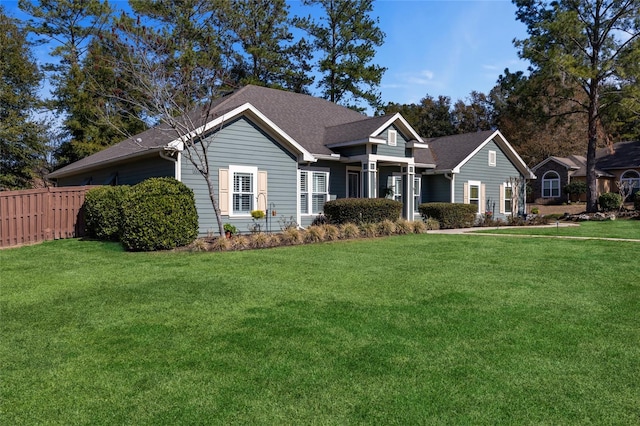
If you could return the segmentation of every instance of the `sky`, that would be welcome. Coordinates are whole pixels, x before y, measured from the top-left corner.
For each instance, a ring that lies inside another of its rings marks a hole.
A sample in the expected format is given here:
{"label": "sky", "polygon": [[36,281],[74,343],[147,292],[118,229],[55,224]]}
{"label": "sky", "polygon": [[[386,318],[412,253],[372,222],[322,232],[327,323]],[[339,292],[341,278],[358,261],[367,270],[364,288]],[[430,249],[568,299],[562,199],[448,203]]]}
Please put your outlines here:
{"label": "sky", "polygon": [[528,64],[518,58],[518,52],[512,42],[514,38],[522,39],[526,37],[526,26],[515,19],[516,8],[509,0],[469,0],[465,1],[445,0],[436,1],[428,0],[400,1],[384,0],[376,3],[374,11],[379,17],[382,30],[386,33],[385,43],[377,52],[376,61],[388,69],[383,77],[381,87],[382,97],[385,102],[408,103],[417,103],[428,94],[434,97],[441,95],[449,96],[453,102],[466,99],[473,90],[487,93],[494,87],[499,76],[508,67],[511,71],[526,70]]}
{"label": "sky", "polygon": [[[488,94],[506,67],[513,72],[526,69],[528,64],[518,58],[517,50],[512,43],[514,38],[522,39],[526,37],[526,27],[515,19],[515,7],[510,0],[376,0],[372,17],[379,19],[379,26],[386,35],[383,46],[378,48],[374,63],[387,68],[382,80],[380,88],[383,103],[417,103],[427,95],[435,97],[442,95],[450,97],[453,103],[458,100],[465,100],[473,90]],[[17,0],[1,0],[5,9],[11,16],[24,17],[17,8]],[[308,15],[308,9],[304,8],[299,0],[288,0],[292,14]],[[111,4],[117,7],[126,5],[125,0],[111,0]],[[46,47],[41,47],[40,56],[45,52]]]}

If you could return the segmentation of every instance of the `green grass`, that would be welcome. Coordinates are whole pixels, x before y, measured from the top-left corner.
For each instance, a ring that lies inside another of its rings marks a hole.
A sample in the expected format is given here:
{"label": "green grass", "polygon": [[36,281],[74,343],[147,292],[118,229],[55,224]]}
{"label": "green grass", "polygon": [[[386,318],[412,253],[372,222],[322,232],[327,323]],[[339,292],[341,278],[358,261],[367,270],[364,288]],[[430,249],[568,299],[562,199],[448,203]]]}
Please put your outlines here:
{"label": "green grass", "polygon": [[528,227],[492,228],[483,229],[475,232],[484,233],[490,233],[522,235],[563,236],[606,238],[640,239],[640,220],[616,220],[614,221],[594,221],[578,222],[579,226],[561,226],[565,223],[560,222],[560,226],[554,226],[555,222],[552,222],[550,227]]}
{"label": "green grass", "polygon": [[0,252],[0,372],[0,416],[3,424],[450,424],[637,424],[640,419],[640,275],[638,265],[639,243],[590,240],[530,239],[457,235],[413,235],[400,237],[229,253],[126,253],[116,244],[65,240]]}

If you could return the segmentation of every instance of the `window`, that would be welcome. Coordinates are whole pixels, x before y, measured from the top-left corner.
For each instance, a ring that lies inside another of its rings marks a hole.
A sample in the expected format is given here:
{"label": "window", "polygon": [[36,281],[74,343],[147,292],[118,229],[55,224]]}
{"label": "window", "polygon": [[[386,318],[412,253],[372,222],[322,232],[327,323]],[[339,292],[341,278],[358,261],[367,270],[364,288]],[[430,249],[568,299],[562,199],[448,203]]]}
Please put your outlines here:
{"label": "window", "polygon": [[256,209],[257,185],[257,168],[253,167],[239,166],[229,166],[229,186],[231,189],[230,199],[231,203],[231,215],[249,215],[252,210]]}
{"label": "window", "polygon": [[400,176],[392,176],[391,179],[392,199],[396,201],[402,202],[402,177]]}
{"label": "window", "polygon": [[495,167],[496,165],[496,151],[490,150],[488,153],[488,165],[491,167]]}
{"label": "window", "polygon": [[476,205],[479,209],[480,201],[480,186],[478,185],[474,185],[470,184],[469,187],[469,204]]}
{"label": "window", "polygon": [[237,214],[250,213],[253,209],[253,200],[254,196],[253,191],[253,175],[250,173],[240,173],[236,172],[233,176],[234,181],[233,186],[233,212]]}
{"label": "window", "polygon": [[418,208],[421,201],[421,178],[418,176],[414,176],[414,189],[413,187],[414,195],[414,211],[417,212],[419,211]]}
{"label": "window", "polygon": [[633,170],[629,170],[624,172],[621,176],[620,182],[629,188],[632,188],[632,192],[635,193],[640,190],[640,173]]}
{"label": "window", "polygon": [[511,184],[507,183],[505,183],[503,189],[504,187],[504,202],[503,206],[505,215],[506,214],[511,214],[512,212],[512,208],[513,194]]}
{"label": "window", "polygon": [[388,130],[387,137],[387,142],[389,146],[396,146],[397,144],[397,131],[395,130]]}
{"label": "window", "polygon": [[360,198],[360,171],[348,171],[347,176],[347,196],[350,198]]}
{"label": "window", "polygon": [[300,194],[300,208],[301,214],[317,214],[323,211],[324,204],[328,198],[328,189],[329,173],[324,171],[303,171],[305,170],[299,172]]}
{"label": "window", "polygon": [[557,172],[553,171],[548,171],[543,175],[542,182],[542,198],[555,198],[560,197],[560,178]]}

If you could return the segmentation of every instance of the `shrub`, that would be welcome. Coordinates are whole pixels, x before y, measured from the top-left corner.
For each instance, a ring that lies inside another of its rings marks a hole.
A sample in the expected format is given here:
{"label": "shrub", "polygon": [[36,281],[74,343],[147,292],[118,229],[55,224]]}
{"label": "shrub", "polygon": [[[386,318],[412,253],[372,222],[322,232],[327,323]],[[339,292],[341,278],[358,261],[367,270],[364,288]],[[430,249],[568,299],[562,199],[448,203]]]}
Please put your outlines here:
{"label": "shrub", "polygon": [[329,223],[326,217],[322,213],[314,218],[311,224],[311,225],[316,226],[324,225]]}
{"label": "shrub", "polygon": [[123,231],[121,239],[126,249],[137,251],[147,251],[167,249],[188,245],[198,236],[198,220],[193,191],[182,183],[172,178],[151,178],[132,187],[122,202],[123,216]]}
{"label": "shrub", "polygon": [[379,198],[368,199],[366,198],[345,198],[326,202],[324,206],[324,212],[330,223],[335,224],[353,223],[357,224],[368,223],[379,223],[386,219],[394,221],[400,217],[402,209],[402,203],[394,200]]}
{"label": "shrub", "polygon": [[304,234],[304,241],[308,243],[322,242],[325,238],[326,230],[321,226],[312,226],[307,227],[306,231]]}
{"label": "shrub", "polygon": [[[426,232],[428,228],[425,222],[419,220],[413,222],[413,233],[416,234],[422,234]],[[437,228],[432,228],[435,229],[439,229]],[[438,223],[437,221],[434,222]]]}
{"label": "shrub", "polygon": [[378,224],[378,234],[382,236],[388,236],[392,235],[396,233],[396,224],[392,221],[388,219],[384,220]]}
{"label": "shrub", "polygon": [[251,247],[251,244],[249,240],[250,239],[243,235],[238,235],[231,239],[230,240],[231,244],[234,250],[243,250],[247,249]]}
{"label": "shrub", "polygon": [[334,225],[330,224],[325,224],[321,226],[324,228],[325,234],[325,238],[327,241],[331,241],[338,240],[340,237],[340,231],[338,227]]}
{"label": "shrub", "polygon": [[573,181],[563,187],[563,191],[567,194],[570,195],[574,195],[578,196],[582,194],[586,194],[587,192],[587,186],[585,181]]}
{"label": "shrub", "polygon": [[419,205],[419,210],[424,219],[433,218],[438,220],[441,229],[465,228],[473,226],[475,221],[477,210],[477,206],[471,204],[451,203],[424,203]]}
{"label": "shrub", "polygon": [[640,211],[640,190],[638,193],[637,191],[634,197],[634,208],[636,211]]}
{"label": "shrub", "polygon": [[340,226],[340,230],[342,237],[342,238],[347,239],[356,238],[360,236],[360,231],[358,227],[358,226],[353,223],[345,223]]}
{"label": "shrub", "polygon": [[402,235],[404,235],[409,234],[413,232],[413,227],[411,223],[407,220],[403,218],[402,218],[395,222],[396,229],[396,233]]}
{"label": "shrub", "polygon": [[119,241],[123,225],[122,202],[130,187],[128,186],[103,186],[105,187],[94,188],[88,191],[85,198],[84,206],[86,225],[86,229],[89,236],[102,240]]}
{"label": "shrub", "polygon": [[370,238],[374,238],[374,237],[378,236],[378,224],[376,223],[362,223],[359,228],[360,228],[360,234],[365,237]]}
{"label": "shrub", "polygon": [[261,232],[257,232],[251,234],[248,238],[250,246],[253,248],[267,248],[273,246],[273,240],[270,234],[265,233]]}
{"label": "shrub", "polygon": [[440,224],[438,220],[433,218],[428,218],[423,222],[422,222],[425,226],[426,230],[436,230],[440,229]]}
{"label": "shrub", "polygon": [[295,245],[300,244],[304,241],[302,233],[297,227],[289,227],[285,228],[280,236],[281,242],[286,245]]}
{"label": "shrub", "polygon": [[231,249],[232,248],[232,244],[231,239],[230,239],[223,237],[218,237],[213,240],[210,245],[210,249],[214,251],[226,251]]}
{"label": "shrub", "polygon": [[622,196],[617,193],[608,192],[600,195],[598,199],[599,204],[601,211],[607,211],[618,210],[622,203]]}

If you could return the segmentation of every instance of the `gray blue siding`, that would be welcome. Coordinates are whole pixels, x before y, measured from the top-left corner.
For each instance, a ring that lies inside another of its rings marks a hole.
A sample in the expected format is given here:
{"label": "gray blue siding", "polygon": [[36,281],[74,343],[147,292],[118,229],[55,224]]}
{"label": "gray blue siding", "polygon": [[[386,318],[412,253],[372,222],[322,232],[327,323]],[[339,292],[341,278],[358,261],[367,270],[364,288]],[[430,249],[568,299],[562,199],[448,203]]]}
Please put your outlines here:
{"label": "gray blue siding", "polygon": [[[257,167],[259,171],[267,171],[267,184],[268,206],[277,212],[277,216],[273,218],[272,229],[278,230],[278,218],[296,216],[297,198],[297,160],[293,155],[249,120],[245,118],[241,118],[227,124],[221,129],[210,136],[209,159],[212,181],[218,198],[219,178],[218,169],[228,169],[230,165]],[[182,181],[194,191],[199,217],[201,236],[212,232],[217,235],[218,228],[205,181],[184,156],[182,156]],[[232,223],[243,233],[249,232],[249,227],[253,222],[251,218],[230,218],[224,215],[221,221]]]}
{"label": "gray blue siding", "polygon": [[393,129],[397,131],[397,146],[390,146],[386,144],[377,145],[377,154],[379,155],[401,157],[406,157],[406,153],[405,148],[408,141],[406,137],[394,126],[389,127],[377,137],[381,139],[387,140],[388,129]]}
{"label": "gray blue siding", "polygon": [[139,158],[132,162],[124,163],[87,172],[83,172],[73,176],[60,178],[57,182],[59,186],[76,186],[85,184],[98,185],[103,185],[108,183],[117,172],[117,185],[133,185],[152,177],[175,177],[175,163],[171,161],[161,158],[157,152],[152,156],[145,158]]}
{"label": "gray blue siding", "polygon": [[[510,177],[519,177],[520,173],[503,152],[493,141],[490,141],[472,158],[465,164],[461,168],[460,173],[455,175],[455,202],[462,203],[464,199],[464,183],[470,181],[479,181],[485,185],[485,205],[487,201],[495,202],[495,217],[504,219],[504,215],[499,214],[500,208],[499,204],[500,200],[500,187],[503,183],[508,182]],[[488,157],[490,149],[496,152],[496,167],[488,167]],[[484,210],[486,206],[482,206],[480,210]]]}
{"label": "gray blue siding", "polygon": [[441,174],[434,175],[427,175],[423,176],[422,185],[422,203],[431,202],[451,202],[451,181]]}

